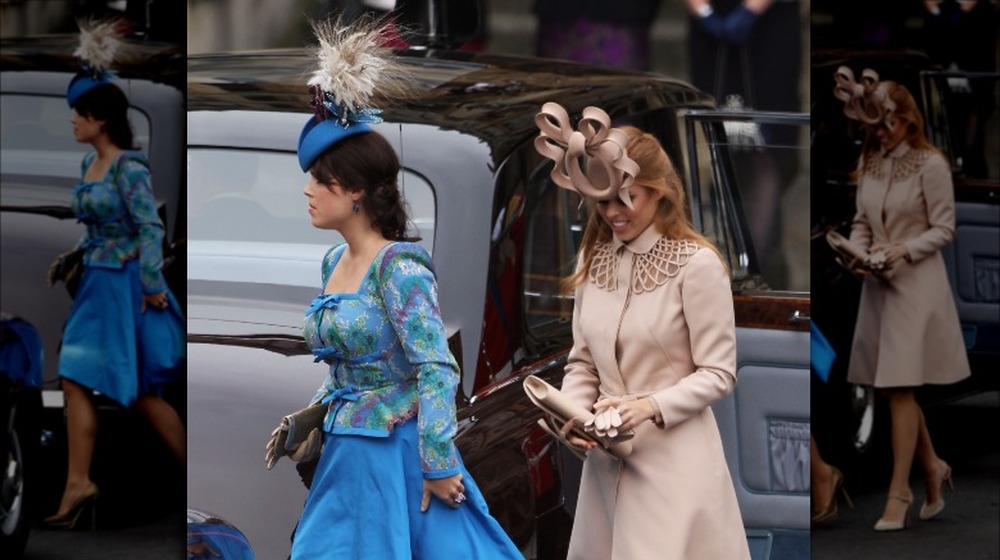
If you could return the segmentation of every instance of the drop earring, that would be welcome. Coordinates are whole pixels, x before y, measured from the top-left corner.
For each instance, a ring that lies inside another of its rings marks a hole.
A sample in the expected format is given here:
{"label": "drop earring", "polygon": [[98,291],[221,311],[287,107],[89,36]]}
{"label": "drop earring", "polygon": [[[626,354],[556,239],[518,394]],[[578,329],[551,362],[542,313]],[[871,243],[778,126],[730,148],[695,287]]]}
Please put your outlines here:
{"label": "drop earring", "polygon": [[352,208],[354,213],[356,214],[360,212],[360,203],[357,201],[355,201]]}

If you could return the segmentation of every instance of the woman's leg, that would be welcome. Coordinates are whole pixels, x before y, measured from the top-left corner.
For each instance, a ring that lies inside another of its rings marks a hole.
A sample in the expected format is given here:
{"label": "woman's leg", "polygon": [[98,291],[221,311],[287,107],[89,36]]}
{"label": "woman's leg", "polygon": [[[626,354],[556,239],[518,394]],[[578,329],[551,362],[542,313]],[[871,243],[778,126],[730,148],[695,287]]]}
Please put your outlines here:
{"label": "woman's leg", "polygon": [[184,425],[177,411],[161,397],[153,395],[145,395],[138,398],[136,405],[137,409],[145,416],[159,436],[164,440],[170,450],[177,458],[180,463],[184,465],[185,459],[186,435]]}
{"label": "woman's leg", "polygon": [[826,510],[831,502],[836,497],[832,495],[834,490],[832,484],[833,470],[831,466],[823,460],[819,452],[817,443],[811,434],[810,459],[811,483],[810,482],[811,494],[811,503],[813,513]]}
{"label": "woman's leg", "polygon": [[67,422],[68,454],[68,468],[66,484],[57,514],[64,514],[76,504],[79,495],[87,489],[92,483],[89,475],[97,429],[97,412],[88,389],[64,377],[60,382],[64,393]]}
{"label": "woman's leg", "polygon": [[917,409],[919,417],[919,429],[916,450],[916,455],[924,471],[927,491],[926,504],[937,504],[941,498],[941,490],[942,478],[950,475],[950,467],[938,457],[933,445],[922,409],[918,405]]}
{"label": "woman's leg", "polygon": [[912,500],[912,492],[909,486],[909,478],[918,440],[921,412],[911,388],[885,390],[889,403],[892,426],[891,430],[893,461],[893,468],[886,506],[882,518],[887,521],[902,521]]}

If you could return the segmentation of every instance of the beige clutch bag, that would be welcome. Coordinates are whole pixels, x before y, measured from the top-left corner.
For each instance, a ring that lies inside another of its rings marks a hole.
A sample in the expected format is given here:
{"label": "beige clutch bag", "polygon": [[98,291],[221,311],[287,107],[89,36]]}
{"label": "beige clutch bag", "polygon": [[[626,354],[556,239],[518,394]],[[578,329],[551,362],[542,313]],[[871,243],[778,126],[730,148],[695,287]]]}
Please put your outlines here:
{"label": "beige clutch bag", "polygon": [[831,247],[841,256],[841,265],[848,267],[851,261],[856,259],[871,272],[886,280],[890,280],[894,274],[892,268],[885,266],[886,259],[885,252],[881,251],[870,254],[834,230],[827,232],[826,238]]}
{"label": "beige clutch bag", "polygon": [[[593,425],[595,418],[594,414],[565,397],[560,391],[540,378],[531,375],[524,380],[523,387],[532,403],[546,413],[547,417],[539,420],[539,425],[553,436],[567,444],[577,455],[582,455],[579,449],[569,444],[560,434],[561,427],[571,418],[578,420],[580,425]],[[596,443],[597,447],[619,458],[624,458],[632,452],[631,440],[634,435],[634,431],[620,432],[614,437],[602,436],[575,426],[571,432],[575,436]]]}
{"label": "beige clutch bag", "polygon": [[826,238],[829,244],[841,257],[845,259],[844,264],[848,265],[852,260],[856,259],[862,262],[866,262],[869,254],[862,248],[851,242],[835,230],[831,230],[827,233]]}
{"label": "beige clutch bag", "polygon": [[322,449],[322,436],[321,432],[328,405],[321,403],[316,403],[284,417],[279,425],[272,433],[266,447],[265,463],[267,469],[271,470],[279,459],[286,455],[293,460],[299,462],[308,462],[318,457]]}

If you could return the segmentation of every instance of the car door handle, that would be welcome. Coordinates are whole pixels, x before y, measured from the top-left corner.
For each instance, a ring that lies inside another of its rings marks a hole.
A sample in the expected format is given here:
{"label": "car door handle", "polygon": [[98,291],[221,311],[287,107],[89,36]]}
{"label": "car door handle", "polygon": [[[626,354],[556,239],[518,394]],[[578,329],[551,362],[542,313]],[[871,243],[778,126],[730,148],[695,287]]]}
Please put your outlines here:
{"label": "car door handle", "polygon": [[802,313],[797,309],[789,318],[789,322],[792,324],[799,324],[808,323],[811,321],[811,317]]}

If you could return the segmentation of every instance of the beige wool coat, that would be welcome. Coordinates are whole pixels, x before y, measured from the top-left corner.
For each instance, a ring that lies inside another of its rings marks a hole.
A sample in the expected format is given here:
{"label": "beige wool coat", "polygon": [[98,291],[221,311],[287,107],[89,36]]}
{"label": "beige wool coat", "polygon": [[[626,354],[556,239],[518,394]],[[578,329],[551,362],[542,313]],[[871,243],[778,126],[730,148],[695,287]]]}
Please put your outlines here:
{"label": "beige wool coat", "polygon": [[711,404],[729,394],[735,386],[735,322],[729,275],[714,251],[687,241],[668,240],[651,227],[626,246],[617,240],[597,247],[589,278],[577,290],[573,321],[574,345],[570,352],[562,391],[589,410],[601,396],[652,396],[659,408],[657,422],[645,422],[636,429],[632,453],[621,462],[597,448],[587,453],[568,555],[570,560],[739,560],[750,558],[742,520]]}
{"label": "beige wool coat", "polygon": [[969,376],[970,370],[958,316],[941,251],[954,238],[955,212],[953,188],[949,166],[941,155],[933,151],[912,149],[905,141],[889,153],[872,153],[863,162],[857,197],[857,210],[852,227],[850,240],[867,249],[874,244],[888,245],[903,242],[908,252],[908,259],[893,266],[891,278],[866,277],[863,283],[848,372],[849,382],[883,388],[955,383]]}

